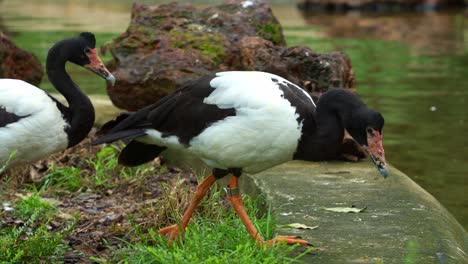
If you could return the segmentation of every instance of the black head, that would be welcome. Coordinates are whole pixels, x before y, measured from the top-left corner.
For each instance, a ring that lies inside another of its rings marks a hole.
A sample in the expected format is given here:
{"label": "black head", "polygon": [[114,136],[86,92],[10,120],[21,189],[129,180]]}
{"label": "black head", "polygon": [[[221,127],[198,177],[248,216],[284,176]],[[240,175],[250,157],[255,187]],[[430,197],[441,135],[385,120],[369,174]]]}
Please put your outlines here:
{"label": "black head", "polygon": [[386,165],[384,150],[382,143],[382,132],[384,124],[384,119],[381,114],[364,106],[360,107],[351,112],[351,117],[346,127],[346,128],[351,135],[367,152],[377,167],[381,174],[385,177],[389,174]]}
{"label": "black head", "polygon": [[72,39],[70,46],[70,54],[68,60],[80,66],[84,66],[90,64],[93,57],[92,50],[96,48],[96,40],[94,34],[89,32],[83,32],[76,37]]}
{"label": "black head", "polygon": [[62,40],[57,43],[50,49],[47,60],[47,64],[48,70],[54,67],[64,67],[64,62],[69,61],[83,67],[95,73],[108,81],[112,86],[115,82],[115,78],[109,71],[102,62],[98,54],[96,47],[96,40],[94,34],[89,32],[84,32],[75,37]]}
{"label": "black head", "polygon": [[380,113],[368,108],[364,106],[351,112],[351,117],[346,127],[347,130],[360,145],[368,146],[367,137],[368,128],[374,130],[381,134],[384,124],[384,119]]}

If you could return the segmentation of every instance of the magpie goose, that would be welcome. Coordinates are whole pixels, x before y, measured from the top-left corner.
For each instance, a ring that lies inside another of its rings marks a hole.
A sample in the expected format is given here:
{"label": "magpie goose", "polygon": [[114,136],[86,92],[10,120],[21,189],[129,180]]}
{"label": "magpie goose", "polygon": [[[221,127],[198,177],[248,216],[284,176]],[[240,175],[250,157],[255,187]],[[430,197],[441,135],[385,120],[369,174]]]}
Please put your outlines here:
{"label": "magpie goose", "polygon": [[[281,236],[265,242],[257,233],[242,205],[242,200],[237,189],[238,177],[243,173],[257,173],[290,160],[308,160],[315,161],[335,159],[340,156],[340,147],[346,129],[356,142],[367,151],[383,176],[388,175],[382,144],[382,131],[384,120],[380,113],[370,109],[356,96],[344,89],[333,89],[322,95],[316,104],[304,90],[279,76],[263,72],[241,72],[223,72],[203,77],[187,83],[170,95],[134,113],[123,114],[106,125],[107,130],[94,144],[108,143],[118,140],[129,142],[119,155],[119,162],[124,165],[135,166],[152,160],[167,148],[188,152],[198,157],[213,169],[212,173],[199,184],[192,202],[181,220],[181,230],[185,229],[194,210],[216,179],[232,174],[228,189],[228,198],[252,237],[260,243],[272,243],[281,239],[289,244],[296,243],[307,245],[306,241],[288,236]],[[161,234],[170,233],[171,240],[178,236],[179,226],[173,225],[159,230]]]}
{"label": "magpie goose", "polygon": [[[14,79],[0,79],[0,168],[8,162],[8,166],[20,163],[28,163],[75,145],[86,137],[94,124],[95,116],[94,109],[89,99],[72,80],[65,70],[65,65],[68,61],[84,67],[104,78],[112,85],[115,81],[114,77],[106,68],[99,57],[95,45],[95,36],[88,32],[83,32],[77,36],[59,41],[49,50],[46,62],[46,69],[49,80],[68,102],[68,107],[62,104],[39,88],[20,80]],[[12,159],[8,161],[11,155]]]}

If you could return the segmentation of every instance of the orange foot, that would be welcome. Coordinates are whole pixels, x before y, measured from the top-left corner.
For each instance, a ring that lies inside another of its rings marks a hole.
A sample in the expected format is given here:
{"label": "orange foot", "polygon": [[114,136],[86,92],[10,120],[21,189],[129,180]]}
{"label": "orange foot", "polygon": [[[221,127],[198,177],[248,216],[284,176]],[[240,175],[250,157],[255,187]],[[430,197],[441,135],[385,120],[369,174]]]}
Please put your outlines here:
{"label": "orange foot", "polygon": [[280,242],[285,242],[285,243],[290,245],[295,244],[299,244],[305,246],[313,246],[313,245],[305,240],[299,239],[301,237],[295,236],[283,236],[279,235],[273,239],[267,241],[264,243],[272,244],[274,245],[279,243]]}
{"label": "orange foot", "polygon": [[170,237],[169,238],[171,242],[173,240],[178,236],[179,232],[179,226],[176,224],[162,228],[158,231],[160,233],[158,234],[164,235],[168,233],[170,233]]}

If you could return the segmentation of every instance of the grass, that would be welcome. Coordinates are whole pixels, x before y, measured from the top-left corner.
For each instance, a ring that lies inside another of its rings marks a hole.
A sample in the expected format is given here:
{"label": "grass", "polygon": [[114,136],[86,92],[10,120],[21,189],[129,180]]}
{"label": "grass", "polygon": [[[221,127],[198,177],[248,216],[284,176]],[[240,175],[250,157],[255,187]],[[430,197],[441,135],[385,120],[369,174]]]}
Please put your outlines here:
{"label": "grass", "polygon": [[[196,212],[185,233],[170,246],[165,237],[159,235],[157,230],[162,227],[177,223],[191,199],[196,182],[192,174],[158,164],[150,164],[135,168],[123,168],[117,164],[118,147],[106,147],[100,148],[80,147],[64,154],[57,154],[47,161],[48,168],[39,179],[28,183],[27,177],[23,175],[24,181],[16,187],[1,186],[0,195],[0,203],[14,210],[0,210],[0,263],[62,263],[72,256],[73,260],[92,261],[99,263],[287,263],[296,262],[300,257],[293,257],[297,247],[284,245],[258,247],[250,238],[242,223],[225,201],[224,193],[217,187],[213,187]],[[274,238],[275,222],[270,210],[264,214],[259,201],[245,197],[246,209],[262,236],[266,238]],[[21,177],[7,171],[2,180],[2,184],[12,182],[11,177]],[[122,215],[109,223],[104,222],[111,215]],[[25,170],[20,170],[21,174],[26,174]],[[96,212],[91,208],[100,208]],[[92,250],[88,250],[93,245]]]}
{"label": "grass", "polygon": [[418,255],[418,244],[416,240],[409,240],[407,243],[407,250],[405,260],[405,264],[410,264],[417,263]]}
{"label": "grass", "polygon": [[16,151],[15,151],[11,153],[8,158],[4,164],[0,164],[0,175],[6,170],[9,164],[16,154]]}
{"label": "grass", "polygon": [[[219,206],[220,190],[216,190],[208,199],[202,211],[195,216],[183,236],[170,246],[167,242],[166,238],[159,235],[156,228],[151,228],[146,232],[135,224],[134,229],[139,241],[135,243],[124,242],[120,245],[112,262],[127,263],[292,263],[301,257],[291,258],[289,255],[296,247],[286,245],[257,247],[233,211],[226,212],[223,206]],[[257,220],[255,216],[256,211],[255,202],[248,198],[244,202],[255,224],[265,237],[273,237],[274,223],[269,213]]]}
{"label": "grass", "polygon": [[[56,209],[47,201],[43,200],[39,197],[39,192],[27,197],[22,197],[12,205],[15,209],[12,214],[15,218],[14,225],[9,224],[3,226],[6,221],[2,221],[2,227],[0,230],[0,263],[33,263],[56,262],[62,262],[65,251],[70,247],[63,243],[63,239],[69,234],[73,225],[73,221],[68,223],[68,225],[58,232],[51,230],[50,223],[52,220]],[[8,213],[2,212],[0,216],[3,220],[10,220]]]}

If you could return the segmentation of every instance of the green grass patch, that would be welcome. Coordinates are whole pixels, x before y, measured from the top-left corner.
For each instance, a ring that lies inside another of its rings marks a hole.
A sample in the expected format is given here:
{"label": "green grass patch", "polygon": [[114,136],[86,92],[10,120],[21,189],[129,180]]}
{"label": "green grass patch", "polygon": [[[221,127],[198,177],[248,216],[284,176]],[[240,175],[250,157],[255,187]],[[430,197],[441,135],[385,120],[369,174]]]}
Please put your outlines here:
{"label": "green grass patch", "polygon": [[65,229],[58,232],[49,231],[48,221],[45,221],[39,218],[40,211],[35,211],[27,221],[21,227],[6,227],[0,229],[0,263],[54,263],[63,261],[64,254],[69,247],[63,240],[71,229]]}
{"label": "green grass patch", "polygon": [[[123,167],[118,165],[118,158],[119,148],[115,146],[110,146],[102,148],[94,154],[84,159],[79,156],[72,156],[70,163],[75,163],[75,166],[64,166],[60,164],[57,165],[52,162],[48,173],[44,178],[43,184],[41,188],[46,189],[59,195],[64,192],[72,193],[79,192],[101,192],[107,189],[110,189],[129,184],[129,182],[139,182],[144,179],[147,175],[154,174],[163,173],[167,171],[166,167],[155,168],[150,164],[148,164],[134,168]],[[34,185],[32,188],[36,188]]]}
{"label": "green grass patch", "polygon": [[[309,252],[302,247],[283,245],[258,247],[250,237],[240,219],[226,202],[224,192],[215,185],[196,211],[185,233],[170,246],[167,242],[167,238],[158,234],[159,228],[177,223],[193,197],[194,182],[193,174],[153,163],[135,168],[125,168],[117,164],[118,146],[100,148],[78,147],[69,153],[56,155],[50,158],[48,170],[43,177],[33,183],[23,184],[16,188],[2,188],[0,202],[8,204],[13,210],[0,210],[0,263],[63,263],[71,260],[90,261],[101,263],[294,263],[300,258],[297,252]],[[245,197],[245,206],[254,224],[265,239],[274,238],[275,222],[270,210],[265,210],[264,202]],[[93,250],[84,250],[75,247],[70,241],[80,241],[84,247],[90,246]],[[122,215],[106,224],[107,216]],[[8,170],[4,176],[14,177],[19,175],[8,175]]]}
{"label": "green grass patch", "polygon": [[57,210],[49,201],[45,200],[40,197],[40,191],[27,196],[18,195],[20,198],[10,205],[13,211],[8,211],[0,212],[0,228],[0,263],[52,263],[63,262],[64,254],[70,248],[64,241],[65,237],[72,231],[75,221],[75,219],[66,223],[60,230],[52,230],[50,223],[55,217]]}
{"label": "green grass patch", "polygon": [[405,260],[405,264],[410,264],[417,263],[418,255],[418,246],[417,241],[413,240],[409,240],[407,243],[407,250]]}
{"label": "green grass patch", "polygon": [[[302,254],[291,257],[298,246],[293,246],[282,244],[276,246],[266,245],[259,248],[250,237],[243,224],[233,210],[226,210],[225,206],[220,206],[221,193],[220,189],[215,189],[202,205],[202,209],[193,217],[184,234],[171,244],[153,228],[145,231],[135,224],[134,229],[139,241],[136,243],[124,242],[116,251],[115,259],[110,262],[127,263],[290,263],[297,262],[301,257],[312,249],[305,250]],[[249,197],[245,197],[244,202],[247,212],[263,238],[270,239],[274,237],[275,222],[271,215],[271,210],[259,217],[258,200],[253,200]]]}
{"label": "green grass patch", "polygon": [[41,198],[37,192],[27,196],[21,196],[20,200],[15,204],[15,210],[13,211],[13,215],[21,219],[26,219],[31,217],[36,214],[40,217],[49,217],[56,210],[50,201]]}

